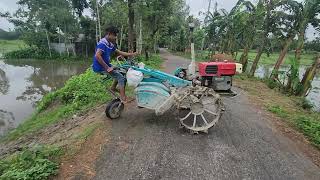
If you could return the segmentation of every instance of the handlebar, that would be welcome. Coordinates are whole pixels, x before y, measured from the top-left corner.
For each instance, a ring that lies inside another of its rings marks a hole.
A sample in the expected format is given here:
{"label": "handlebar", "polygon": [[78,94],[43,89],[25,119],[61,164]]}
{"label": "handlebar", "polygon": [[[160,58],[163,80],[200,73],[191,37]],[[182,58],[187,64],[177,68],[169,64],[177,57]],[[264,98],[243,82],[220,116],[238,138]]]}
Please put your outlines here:
{"label": "handlebar", "polygon": [[116,57],[117,63],[119,66],[123,65],[123,63],[121,63],[120,59],[125,60],[126,64],[128,64],[134,66],[136,65],[135,58],[134,57],[128,58],[124,58],[124,57],[120,55],[121,56],[118,56]]}

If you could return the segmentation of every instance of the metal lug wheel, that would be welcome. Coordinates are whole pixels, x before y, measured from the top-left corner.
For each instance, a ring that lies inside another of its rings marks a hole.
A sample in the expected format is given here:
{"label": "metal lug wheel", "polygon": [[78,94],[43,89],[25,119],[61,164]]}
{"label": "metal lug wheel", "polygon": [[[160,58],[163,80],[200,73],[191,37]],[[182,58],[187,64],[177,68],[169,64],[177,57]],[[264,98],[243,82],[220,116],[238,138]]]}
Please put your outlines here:
{"label": "metal lug wheel", "polygon": [[180,108],[178,109],[179,115],[179,119],[182,126],[187,129],[194,133],[194,134],[200,132],[208,133],[208,129],[209,129],[215,125],[221,117],[222,107],[220,96],[214,92],[215,91],[209,88],[205,88],[200,94],[199,91],[190,91],[190,95],[186,97],[182,100]]}

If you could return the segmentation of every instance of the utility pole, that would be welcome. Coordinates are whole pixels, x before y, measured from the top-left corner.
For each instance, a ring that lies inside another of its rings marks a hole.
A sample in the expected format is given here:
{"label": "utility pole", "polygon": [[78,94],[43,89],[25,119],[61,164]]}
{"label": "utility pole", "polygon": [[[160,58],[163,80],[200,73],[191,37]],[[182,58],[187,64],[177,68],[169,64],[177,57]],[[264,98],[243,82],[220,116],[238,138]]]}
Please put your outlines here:
{"label": "utility pole", "polygon": [[[209,11],[210,13],[211,4],[212,0],[209,0],[208,10],[207,11],[204,21],[204,27],[208,26],[207,25],[208,17]],[[204,47],[204,45],[206,34],[204,34],[204,36],[202,40],[201,50],[203,51]]]}
{"label": "utility pole", "polygon": [[193,33],[195,24],[194,23],[193,17],[192,17],[189,23],[190,36],[191,42],[191,60],[192,60],[188,67],[188,71],[189,75],[194,76],[196,71],[195,56],[194,44],[194,40]]}

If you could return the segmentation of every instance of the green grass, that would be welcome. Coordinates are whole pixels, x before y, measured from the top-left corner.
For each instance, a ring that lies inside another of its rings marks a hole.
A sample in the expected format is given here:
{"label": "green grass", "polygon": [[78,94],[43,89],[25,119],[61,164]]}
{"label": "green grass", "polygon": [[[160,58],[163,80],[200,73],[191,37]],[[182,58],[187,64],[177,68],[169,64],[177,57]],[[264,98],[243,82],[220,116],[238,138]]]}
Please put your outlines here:
{"label": "green grass", "polygon": [[62,149],[57,147],[35,147],[31,149],[24,149],[23,151],[0,160],[0,179],[6,180],[31,179],[38,180],[47,179],[51,176],[57,174],[58,170],[58,162],[57,164],[58,159],[63,153]]}
{"label": "green grass", "polygon": [[282,108],[278,105],[272,105],[267,107],[268,111],[272,112],[273,113],[278,115],[279,117],[284,118],[288,118],[289,116],[288,112],[287,112]]}
{"label": "green grass", "polygon": [[24,49],[26,46],[26,44],[21,40],[0,40],[0,53],[3,54],[13,51],[20,50],[20,49]]}
{"label": "green grass", "polygon": [[92,135],[95,131],[97,129],[100,127],[101,127],[102,124],[100,123],[94,123],[96,124],[92,124],[85,128],[81,133],[82,134],[77,135],[77,137],[75,138],[80,139],[86,139]]}
{"label": "green grass", "polygon": [[295,126],[301,131],[302,131],[305,136],[311,141],[313,145],[320,149],[320,115],[319,113],[308,111],[310,112],[296,111],[297,112],[291,111],[287,111],[279,105],[269,105],[271,106],[267,106],[268,111],[269,111],[284,119],[285,119],[291,123]]}
{"label": "green grass", "polygon": [[[262,55],[259,63],[271,65],[275,64],[279,56],[279,53],[270,53],[270,54],[269,58],[266,53],[263,53]],[[301,56],[301,65],[311,65],[313,62],[316,55],[315,53],[303,53]],[[290,58],[294,58],[295,55],[294,52],[288,52],[287,56],[285,58],[284,64],[287,65],[291,64],[290,63]],[[253,50],[249,52],[248,57],[249,61],[253,62],[255,58],[257,53]],[[242,52],[239,52],[238,55],[237,60],[239,60],[241,56]]]}

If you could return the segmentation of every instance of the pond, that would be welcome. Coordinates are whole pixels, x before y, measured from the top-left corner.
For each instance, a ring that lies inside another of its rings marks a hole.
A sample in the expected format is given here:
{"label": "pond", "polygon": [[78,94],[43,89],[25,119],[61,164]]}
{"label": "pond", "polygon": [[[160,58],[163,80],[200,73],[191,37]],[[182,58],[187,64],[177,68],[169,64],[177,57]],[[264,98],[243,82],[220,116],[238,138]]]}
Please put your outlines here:
{"label": "pond", "polygon": [[91,62],[78,61],[74,62],[39,60],[0,60],[0,136],[6,133],[7,131],[16,127],[30,116],[34,112],[37,102],[46,94],[64,86],[64,84],[71,76],[79,74],[85,71],[90,66]]}

